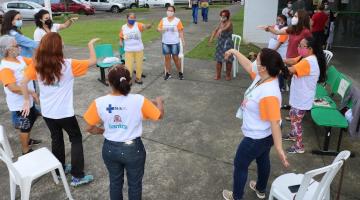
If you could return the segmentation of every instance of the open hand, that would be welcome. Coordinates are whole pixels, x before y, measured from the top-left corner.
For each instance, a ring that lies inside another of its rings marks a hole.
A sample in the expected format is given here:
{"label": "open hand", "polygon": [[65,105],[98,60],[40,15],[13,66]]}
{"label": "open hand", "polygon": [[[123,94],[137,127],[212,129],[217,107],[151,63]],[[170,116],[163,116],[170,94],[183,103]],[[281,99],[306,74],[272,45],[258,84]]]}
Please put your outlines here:
{"label": "open hand", "polygon": [[90,40],[88,44],[88,45],[92,45],[91,46],[96,42],[101,39],[99,38],[94,38]]}
{"label": "open hand", "polygon": [[29,115],[30,111],[30,104],[29,100],[24,100],[23,108],[22,109],[21,113],[23,117],[25,117]]}
{"label": "open hand", "polygon": [[229,58],[233,53],[233,49],[229,49],[231,50],[226,51],[224,55],[225,60],[228,60]]}
{"label": "open hand", "polygon": [[286,168],[288,168],[290,165],[285,154],[283,150],[280,152],[278,152],[278,154],[283,166]]}
{"label": "open hand", "polygon": [[73,17],[69,19],[71,20],[69,21],[74,22],[76,21],[80,18],[76,17]]}

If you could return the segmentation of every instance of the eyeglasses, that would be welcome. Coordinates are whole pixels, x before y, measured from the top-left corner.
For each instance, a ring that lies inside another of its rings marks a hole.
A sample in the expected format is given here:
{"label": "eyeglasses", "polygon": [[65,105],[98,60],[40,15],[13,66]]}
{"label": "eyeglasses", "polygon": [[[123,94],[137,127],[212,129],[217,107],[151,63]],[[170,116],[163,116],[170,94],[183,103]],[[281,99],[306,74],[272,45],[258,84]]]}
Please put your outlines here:
{"label": "eyeglasses", "polygon": [[301,48],[309,48],[309,46],[303,46],[299,44],[298,47]]}

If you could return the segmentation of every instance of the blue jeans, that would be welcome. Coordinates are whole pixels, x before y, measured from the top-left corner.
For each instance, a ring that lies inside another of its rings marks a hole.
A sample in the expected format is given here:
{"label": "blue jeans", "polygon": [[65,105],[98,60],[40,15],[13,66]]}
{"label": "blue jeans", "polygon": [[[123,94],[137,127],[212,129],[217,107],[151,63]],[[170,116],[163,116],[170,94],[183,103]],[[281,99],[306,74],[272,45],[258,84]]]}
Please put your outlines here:
{"label": "blue jeans", "polygon": [[142,196],[142,180],[144,173],[144,169],[146,157],[146,152],[143,144],[140,138],[134,139],[132,144],[128,144],[121,142],[116,142],[110,141],[106,139],[104,141],[102,152],[103,159],[109,173],[110,185],[110,200],[122,200],[123,196],[122,192],[124,180],[124,170],[125,168],[128,182],[128,200],[141,200]]}
{"label": "blue jeans", "polygon": [[193,22],[196,23],[197,23],[198,19],[198,10],[199,6],[197,5],[192,5],[192,12]]}
{"label": "blue jeans", "polygon": [[209,8],[207,7],[205,8],[201,8],[202,12],[201,10],[203,21],[207,22],[208,20],[208,12]]}
{"label": "blue jeans", "polygon": [[162,47],[163,55],[177,55],[175,56],[179,55],[180,51],[180,43],[174,44],[168,44],[162,43]]}
{"label": "blue jeans", "polygon": [[252,139],[245,136],[238,147],[234,161],[233,188],[233,196],[235,200],[239,200],[242,199],[244,192],[244,188],[246,184],[247,180],[248,172],[248,168],[252,161],[256,159],[257,165],[257,178],[256,189],[261,192],[265,192],[270,173],[270,157],[269,159],[270,150],[273,144],[273,140],[272,135],[262,139]]}

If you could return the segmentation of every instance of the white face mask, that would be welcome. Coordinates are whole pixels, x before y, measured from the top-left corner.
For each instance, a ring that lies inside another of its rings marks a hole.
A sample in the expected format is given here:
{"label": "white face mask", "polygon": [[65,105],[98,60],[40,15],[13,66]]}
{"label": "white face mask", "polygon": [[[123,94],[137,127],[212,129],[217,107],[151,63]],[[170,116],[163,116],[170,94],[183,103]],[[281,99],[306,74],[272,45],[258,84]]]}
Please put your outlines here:
{"label": "white face mask", "polygon": [[298,17],[293,17],[291,20],[291,24],[294,26],[296,26],[297,25],[299,20]]}
{"label": "white face mask", "polygon": [[167,17],[171,17],[174,16],[174,12],[170,11],[168,11],[166,12],[167,16]]}
{"label": "white face mask", "polygon": [[325,5],[324,7],[326,11],[327,10],[329,9],[329,5]]}
{"label": "white face mask", "polygon": [[287,6],[288,8],[292,8],[292,4],[288,4]]}

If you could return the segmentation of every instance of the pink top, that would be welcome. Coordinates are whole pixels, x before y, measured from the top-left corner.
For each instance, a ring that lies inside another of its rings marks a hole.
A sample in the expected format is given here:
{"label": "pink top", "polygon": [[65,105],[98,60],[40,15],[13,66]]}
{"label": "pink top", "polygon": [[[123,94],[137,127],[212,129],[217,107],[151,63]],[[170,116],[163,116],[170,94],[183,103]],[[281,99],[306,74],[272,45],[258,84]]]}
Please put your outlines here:
{"label": "pink top", "polygon": [[297,49],[299,44],[301,41],[303,39],[307,37],[311,37],[312,35],[309,29],[305,28],[300,32],[301,33],[296,35],[294,34],[289,34],[289,40],[287,52],[286,57],[289,58],[295,58],[299,56]]}

